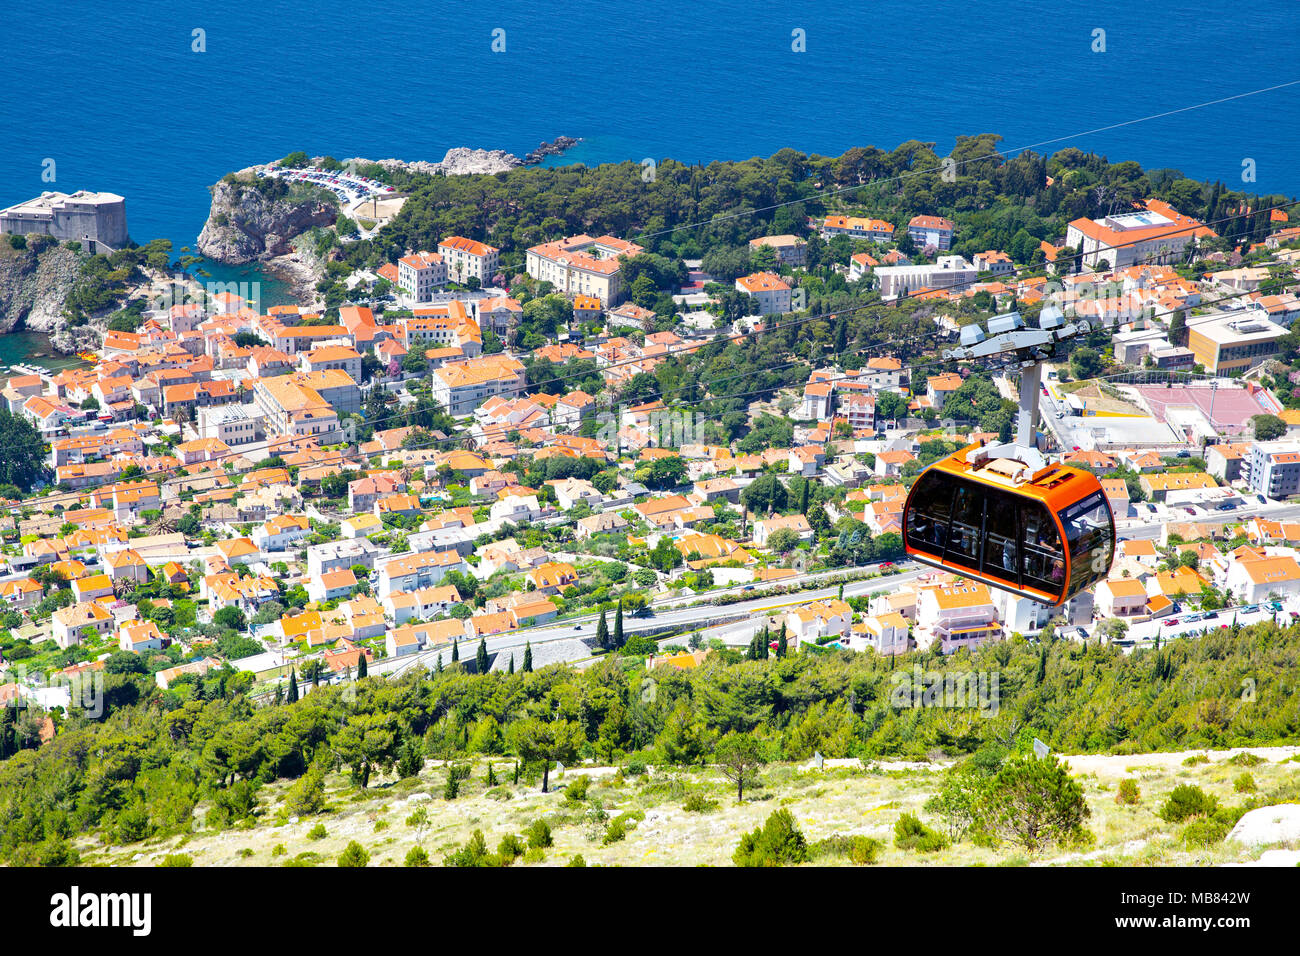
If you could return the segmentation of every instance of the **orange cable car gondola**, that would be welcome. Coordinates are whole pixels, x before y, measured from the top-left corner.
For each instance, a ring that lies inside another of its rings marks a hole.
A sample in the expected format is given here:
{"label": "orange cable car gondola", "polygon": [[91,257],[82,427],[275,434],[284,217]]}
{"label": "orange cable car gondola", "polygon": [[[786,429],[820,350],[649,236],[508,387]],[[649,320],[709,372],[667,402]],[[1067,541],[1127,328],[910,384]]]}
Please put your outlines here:
{"label": "orange cable car gondola", "polygon": [[[933,463],[919,475],[908,496],[904,511],[903,534],[906,553],[915,560],[1054,607],[1107,577],[1116,547],[1114,516],[1098,479],[1088,471],[1059,464],[1032,465],[1007,457],[994,457],[987,446],[975,444]],[[1004,445],[994,449],[1001,455],[1009,448]]]}

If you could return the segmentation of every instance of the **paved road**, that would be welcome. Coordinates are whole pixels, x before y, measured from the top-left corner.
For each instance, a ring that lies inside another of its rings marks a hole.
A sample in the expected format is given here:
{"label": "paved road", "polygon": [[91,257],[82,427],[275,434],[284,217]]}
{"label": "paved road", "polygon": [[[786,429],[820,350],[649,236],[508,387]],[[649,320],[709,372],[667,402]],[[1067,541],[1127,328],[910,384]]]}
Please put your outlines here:
{"label": "paved road", "polygon": [[[704,605],[660,610],[652,616],[640,617],[624,615],[624,633],[629,635],[648,630],[671,628],[685,630],[703,626],[709,620],[725,617],[741,619],[732,626],[752,629],[754,619],[758,614],[778,608],[836,596],[838,589],[836,585],[803,591],[797,594],[762,597],[725,606]],[[598,615],[589,615],[560,623],[513,631],[487,638],[488,653],[515,651],[520,662],[525,643],[537,644],[556,640],[589,638],[593,636]],[[865,595],[884,588],[894,589],[917,578],[929,570],[909,565],[907,570],[883,579],[878,578],[849,582],[843,588],[846,597]],[[379,661],[367,668],[369,673],[401,673],[418,664],[427,667],[432,665],[440,652],[447,663],[445,646],[400,658]],[[477,646],[475,641],[462,642],[463,653],[473,656]]]}

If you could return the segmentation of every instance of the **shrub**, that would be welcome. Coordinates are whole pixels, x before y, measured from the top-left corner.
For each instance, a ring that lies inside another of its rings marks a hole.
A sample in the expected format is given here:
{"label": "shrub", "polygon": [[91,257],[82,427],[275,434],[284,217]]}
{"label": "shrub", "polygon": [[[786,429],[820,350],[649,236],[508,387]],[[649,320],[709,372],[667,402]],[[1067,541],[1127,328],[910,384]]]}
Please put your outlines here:
{"label": "shrub", "polygon": [[852,842],[849,852],[849,857],[852,862],[858,865],[868,865],[876,863],[879,855],[884,845],[882,841],[874,838],[859,835],[852,838]]}
{"label": "shrub", "polygon": [[585,867],[586,865],[585,859],[579,854],[575,854],[566,865],[570,867]]}
{"label": "shrub", "polygon": [[688,796],[683,805],[683,809],[688,812],[705,813],[710,812],[717,809],[720,805],[718,801],[706,797],[703,793],[695,792]]}
{"label": "shrub", "polygon": [[507,834],[500,842],[498,848],[498,854],[507,865],[524,854],[525,847],[519,837],[513,834]]}
{"label": "shrub", "polygon": [[324,839],[327,835],[327,830],[323,823],[316,823],[307,834],[308,839],[315,840]]}
{"label": "shrub", "polygon": [[1183,833],[1183,841],[1189,849],[1201,848],[1222,842],[1231,830],[1232,825],[1216,817],[1207,817],[1194,820],[1185,827]]}
{"label": "shrub", "polygon": [[553,838],[550,826],[545,819],[538,818],[529,825],[525,832],[526,837],[529,848],[541,849],[550,848],[553,844]]}
{"label": "shrub", "polygon": [[544,862],[546,855],[544,850],[539,847],[531,847],[524,853],[523,860],[524,864],[534,864]]}
{"label": "shrub", "polygon": [[1213,814],[1218,808],[1217,799],[1201,790],[1198,786],[1183,784],[1175,788],[1162,806],[1158,815],[1167,822],[1181,823],[1192,817]]}
{"label": "shrub", "polygon": [[733,854],[733,862],[738,866],[746,867],[777,866],[802,863],[808,859],[808,849],[806,841],[789,810],[783,809],[771,814],[763,826],[743,835],[737,848]]}
{"label": "shrub", "polygon": [[338,866],[345,867],[363,868],[368,864],[370,857],[368,853],[356,840],[350,842],[338,859]]}
{"label": "shrub", "polygon": [[1249,752],[1243,751],[1230,758],[1227,762],[1235,766],[1248,767],[1253,767],[1266,762],[1266,758],[1264,758]]}
{"label": "shrub", "polygon": [[1135,805],[1139,803],[1141,798],[1139,785],[1133,779],[1125,779],[1120,781],[1116,792],[1115,803],[1123,805]]}
{"label": "shrub", "polygon": [[167,854],[163,858],[159,865],[165,867],[193,867],[193,858],[186,854]]}
{"label": "shrub", "polygon": [[628,763],[626,770],[626,776],[641,776],[646,774],[647,768],[643,760],[635,759]]}
{"label": "shrub", "polygon": [[1210,763],[1210,758],[1204,754],[1194,754],[1183,761],[1183,766],[1192,766]]}
{"label": "shrub", "polygon": [[421,847],[416,846],[411,848],[406,855],[404,862],[404,866],[409,867],[429,867],[431,864],[427,852]]}
{"label": "shrub", "polygon": [[1258,788],[1253,776],[1249,773],[1243,773],[1234,779],[1234,791],[1238,793],[1252,793],[1257,792]]}
{"label": "shrub", "polygon": [[242,858],[249,858],[254,855],[254,851],[248,847],[244,847],[239,851],[238,855]]}
{"label": "shrub", "polygon": [[444,857],[444,865],[455,867],[477,867],[497,865],[497,861],[493,859],[487,850],[486,840],[481,830],[475,830],[465,846],[459,850]]}
{"label": "shrub", "polygon": [[277,844],[272,851],[272,857],[279,857],[287,854],[287,850],[283,844]]}
{"label": "shrub", "polygon": [[620,816],[611,821],[602,839],[603,845],[609,845],[621,841],[626,837],[627,827],[624,817]]}
{"label": "shrub", "polygon": [[564,795],[567,802],[575,804],[584,801],[587,797],[590,785],[590,778],[585,775],[580,776],[565,788]]}
{"label": "shrub", "polygon": [[909,850],[914,849],[923,852],[935,852],[948,847],[948,839],[941,834],[923,824],[917,816],[909,813],[903,815],[896,821],[894,829],[894,845],[900,849]]}
{"label": "shrub", "polygon": [[321,812],[325,805],[324,782],[324,770],[314,765],[290,788],[286,796],[285,808],[291,815],[302,816],[314,815]]}

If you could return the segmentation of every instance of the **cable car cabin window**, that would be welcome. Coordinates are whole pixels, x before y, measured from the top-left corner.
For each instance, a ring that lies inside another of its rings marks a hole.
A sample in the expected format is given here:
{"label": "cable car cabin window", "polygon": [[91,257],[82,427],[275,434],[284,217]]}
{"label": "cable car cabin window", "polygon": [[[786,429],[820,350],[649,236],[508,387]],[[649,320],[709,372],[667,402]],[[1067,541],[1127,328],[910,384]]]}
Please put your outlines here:
{"label": "cable car cabin window", "polygon": [[1023,584],[1050,593],[1061,593],[1065,583],[1065,559],[1058,530],[1055,522],[1045,507],[1027,500],[1022,507],[1023,530],[1022,535],[1022,556]]}
{"label": "cable car cabin window", "polygon": [[914,503],[907,513],[907,543],[914,548],[937,557],[942,557],[947,544],[948,525],[951,517],[951,507],[955,481],[945,473],[932,469],[918,478],[918,486],[912,497]]}
{"label": "cable car cabin window", "polygon": [[1070,593],[1077,592],[1106,574],[1110,562],[1113,534],[1112,518],[1102,493],[1098,492],[1059,513],[1065,531],[1071,555]]}
{"label": "cable car cabin window", "polygon": [[949,540],[945,558],[977,572],[980,568],[980,556],[983,539],[984,498],[983,489],[977,486],[958,486],[953,499],[953,512],[949,530]]}
{"label": "cable car cabin window", "polygon": [[983,569],[985,575],[1005,581],[1014,586],[1018,586],[1017,553],[1020,535],[1021,513],[1027,506],[1031,508],[1035,505],[1019,496],[993,489],[985,489],[986,503]]}

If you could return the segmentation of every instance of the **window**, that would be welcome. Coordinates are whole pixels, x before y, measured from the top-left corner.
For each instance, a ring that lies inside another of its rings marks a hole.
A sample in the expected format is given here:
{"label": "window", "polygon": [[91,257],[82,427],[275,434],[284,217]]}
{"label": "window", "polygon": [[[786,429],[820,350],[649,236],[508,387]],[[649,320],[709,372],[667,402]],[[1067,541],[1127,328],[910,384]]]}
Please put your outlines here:
{"label": "window", "polygon": [[1105,575],[1111,560],[1113,544],[1113,525],[1111,515],[1103,495],[1099,492],[1064,510],[1060,515],[1070,550],[1071,566],[1070,591],[1077,591]]}

